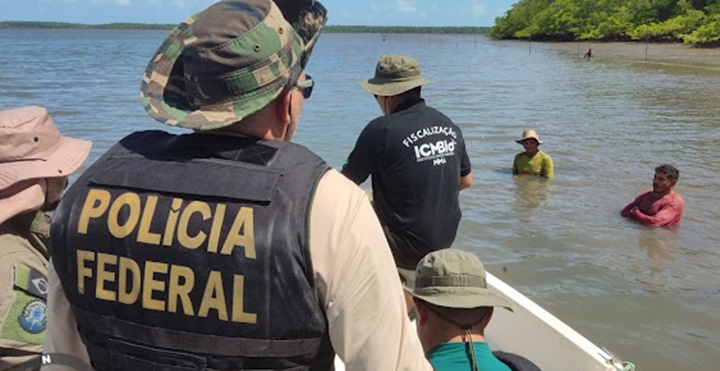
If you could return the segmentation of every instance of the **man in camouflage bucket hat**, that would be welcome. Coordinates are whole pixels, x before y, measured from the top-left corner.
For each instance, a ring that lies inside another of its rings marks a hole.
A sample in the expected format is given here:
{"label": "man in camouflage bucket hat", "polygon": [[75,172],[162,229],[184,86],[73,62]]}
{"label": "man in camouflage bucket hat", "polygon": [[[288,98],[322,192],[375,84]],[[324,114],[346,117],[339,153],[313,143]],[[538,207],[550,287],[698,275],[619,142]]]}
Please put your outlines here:
{"label": "man in camouflage bucket hat", "polygon": [[498,358],[491,351],[485,339],[484,331],[492,317],[495,306],[512,310],[508,300],[488,290],[484,266],[480,259],[472,253],[452,248],[428,253],[418,264],[415,271],[416,279],[412,293],[417,310],[417,331],[427,356],[436,371],[468,370],[497,371],[510,371],[508,364],[521,367],[511,369],[534,371],[538,368],[526,359],[518,355],[502,352],[496,353]]}
{"label": "man in camouflage bucket hat", "polygon": [[118,142],[77,180],[59,206],[51,232],[53,246],[49,302],[51,313],[45,350],[65,353],[91,362],[95,369],[260,369],[331,370],[335,350],[351,370],[430,370],[405,312],[400,287],[383,233],[364,192],[307,149],[289,142],[298,124],[304,101],[310,97],[314,81],[303,72],[311,51],[326,20],[326,10],[314,0],[241,0],[218,2],[177,26],[148,64],[141,86],[141,100],[149,115],[165,124],[193,129],[192,134],[174,135],[160,131],[136,132]]}
{"label": "man in camouflage bucket hat", "polygon": [[[147,66],[141,85],[141,102],[150,116],[165,124],[200,130],[211,130],[228,126],[241,120],[264,107],[282,92],[288,82],[297,80],[302,70],[326,20],[324,8],[304,10],[303,18],[295,21],[294,25],[303,29],[296,33],[279,11],[269,11],[264,19],[255,19],[261,14],[250,12],[241,12],[242,2],[224,1],[212,6],[200,14],[190,17],[173,30]],[[258,25],[240,37],[235,33],[225,31],[242,28],[246,22],[254,22]],[[294,0],[277,1],[281,6]]]}

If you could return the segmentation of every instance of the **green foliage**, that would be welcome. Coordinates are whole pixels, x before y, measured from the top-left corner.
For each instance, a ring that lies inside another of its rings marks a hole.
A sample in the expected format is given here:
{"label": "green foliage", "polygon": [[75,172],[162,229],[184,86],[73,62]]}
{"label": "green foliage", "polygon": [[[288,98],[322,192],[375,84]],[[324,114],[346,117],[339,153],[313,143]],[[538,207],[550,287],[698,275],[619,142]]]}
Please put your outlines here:
{"label": "green foliage", "polygon": [[680,41],[710,45],[717,42],[720,37],[717,14],[720,18],[720,0],[521,0],[503,15],[495,20],[495,25],[489,30],[488,35],[494,38],[503,39],[511,38],[560,41],[581,40],[615,41],[636,40],[667,41]]}
{"label": "green foliage", "polygon": [[512,9],[507,12],[505,16],[496,18],[496,25],[489,30],[488,35],[497,38],[527,38],[533,35],[533,20],[536,14],[540,13],[543,9],[551,4],[554,0],[524,0],[514,5]]}
{"label": "green foliage", "polygon": [[572,40],[574,37],[572,30],[578,29],[579,24],[578,17],[579,9],[571,0],[560,0],[554,2],[548,7],[543,10],[536,16],[535,23],[537,29],[543,39],[549,38],[553,39]]}
{"label": "green foliage", "polygon": [[718,46],[720,39],[720,14],[715,14],[702,25],[689,34],[682,35],[683,41],[687,43],[696,44],[702,46]]}
{"label": "green foliage", "polygon": [[662,35],[661,30],[659,24],[655,23],[638,25],[635,29],[629,31],[628,34],[633,40],[651,40],[656,41],[660,39]]}
{"label": "green foliage", "polygon": [[704,12],[693,9],[686,0],[680,0],[678,3],[678,9],[682,9],[684,13],[660,23],[652,23],[648,25],[640,25],[634,30],[630,32],[631,37],[636,40],[644,39],[655,41],[669,41],[684,40],[686,35],[690,34],[695,30],[702,25],[705,18]]}

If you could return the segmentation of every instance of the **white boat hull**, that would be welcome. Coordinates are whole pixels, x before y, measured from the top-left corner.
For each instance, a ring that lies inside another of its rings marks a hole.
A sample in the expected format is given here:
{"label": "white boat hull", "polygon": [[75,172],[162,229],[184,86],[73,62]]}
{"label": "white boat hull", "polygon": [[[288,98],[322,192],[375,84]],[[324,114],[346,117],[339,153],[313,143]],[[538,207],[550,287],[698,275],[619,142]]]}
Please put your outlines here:
{"label": "white boat hull", "polygon": [[491,291],[505,298],[510,302],[514,312],[496,308],[485,334],[491,349],[504,351],[518,354],[532,361],[542,370],[565,371],[608,371],[623,370],[622,363],[607,351],[603,350],[522,294],[491,274],[487,273],[488,286]]}

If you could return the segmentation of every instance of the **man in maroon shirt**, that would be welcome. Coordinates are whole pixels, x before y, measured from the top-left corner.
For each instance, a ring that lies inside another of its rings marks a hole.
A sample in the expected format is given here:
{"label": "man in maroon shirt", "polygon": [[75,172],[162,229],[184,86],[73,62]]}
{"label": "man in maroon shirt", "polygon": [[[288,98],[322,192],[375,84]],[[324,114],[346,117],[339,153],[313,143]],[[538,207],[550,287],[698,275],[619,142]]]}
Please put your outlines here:
{"label": "man in maroon shirt", "polygon": [[679,225],[681,220],[684,208],[684,200],[673,190],[679,178],[679,172],[675,167],[665,164],[655,168],[655,172],[652,190],[648,190],[643,193],[621,211],[623,217],[630,218],[648,226],[654,227],[673,226]]}

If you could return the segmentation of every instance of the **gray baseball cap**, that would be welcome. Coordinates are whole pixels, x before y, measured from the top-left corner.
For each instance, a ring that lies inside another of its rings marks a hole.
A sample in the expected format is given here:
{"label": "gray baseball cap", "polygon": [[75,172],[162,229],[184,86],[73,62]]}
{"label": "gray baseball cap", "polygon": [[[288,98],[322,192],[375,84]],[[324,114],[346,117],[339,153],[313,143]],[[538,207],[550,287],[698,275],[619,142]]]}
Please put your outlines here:
{"label": "gray baseball cap", "polygon": [[428,254],[419,262],[416,268],[416,278],[412,295],[417,298],[440,307],[465,309],[481,307],[498,306],[512,311],[510,304],[507,300],[493,293],[487,288],[486,273],[484,266],[480,259],[472,253],[457,249],[442,249]]}

